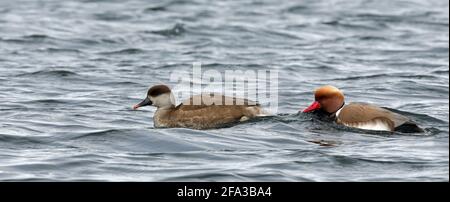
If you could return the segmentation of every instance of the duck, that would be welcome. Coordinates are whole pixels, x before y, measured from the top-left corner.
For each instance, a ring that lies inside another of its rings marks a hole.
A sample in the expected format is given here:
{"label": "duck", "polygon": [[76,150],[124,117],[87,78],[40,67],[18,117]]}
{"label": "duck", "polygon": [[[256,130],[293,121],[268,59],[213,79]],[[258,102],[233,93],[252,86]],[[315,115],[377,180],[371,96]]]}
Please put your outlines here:
{"label": "duck", "polygon": [[405,116],[392,111],[386,108],[380,107],[376,105],[362,102],[357,102],[346,104],[343,92],[339,89],[330,85],[326,85],[316,89],[314,93],[315,99],[311,105],[302,111],[304,113],[314,113],[320,116],[324,116],[339,124],[349,127],[367,130],[383,131],[407,133],[420,133],[425,131],[409,118]]}
{"label": "duck", "polygon": [[170,88],[165,85],[155,85],[148,89],[145,99],[133,106],[133,110],[146,106],[153,106],[157,108],[153,118],[155,128],[174,128],[209,129],[225,127],[233,124],[247,121],[260,116],[266,116],[269,114],[262,109],[259,103],[246,99],[230,97],[215,93],[203,93],[199,95],[194,95],[177,106],[175,106],[175,98]]}

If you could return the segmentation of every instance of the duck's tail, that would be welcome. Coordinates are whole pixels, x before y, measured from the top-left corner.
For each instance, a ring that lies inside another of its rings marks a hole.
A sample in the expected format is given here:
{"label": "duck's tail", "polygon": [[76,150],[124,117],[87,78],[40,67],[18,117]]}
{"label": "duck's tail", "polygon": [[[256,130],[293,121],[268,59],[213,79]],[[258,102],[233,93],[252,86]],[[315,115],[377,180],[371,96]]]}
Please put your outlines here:
{"label": "duck's tail", "polygon": [[260,117],[271,116],[273,115],[259,106],[250,106],[252,107],[247,107],[247,111],[248,110],[250,115],[252,115],[249,117]]}
{"label": "duck's tail", "polygon": [[405,133],[424,133],[425,131],[425,130],[418,126],[415,122],[409,121],[407,121],[407,122],[401,125],[396,127],[394,130],[395,131]]}

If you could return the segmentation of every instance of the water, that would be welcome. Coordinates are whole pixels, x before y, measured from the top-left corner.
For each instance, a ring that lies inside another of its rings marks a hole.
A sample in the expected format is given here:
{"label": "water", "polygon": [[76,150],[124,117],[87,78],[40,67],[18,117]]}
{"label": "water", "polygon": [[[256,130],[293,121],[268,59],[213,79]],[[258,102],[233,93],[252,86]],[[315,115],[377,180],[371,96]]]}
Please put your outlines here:
{"label": "water", "polygon": [[[154,1],[76,0],[14,1],[0,0],[0,181],[64,181],[68,180],[133,181],[449,181],[449,2],[444,0],[373,1],[369,0],[351,1],[326,0],[296,1],[222,1],[192,0]],[[193,62],[202,62],[204,70],[245,69],[255,70],[266,69],[279,71],[279,101],[278,116],[218,130],[155,129],[151,118],[155,108],[146,108],[133,112],[130,107],[142,99],[148,87],[158,83],[174,84],[169,77],[172,72],[191,70]],[[296,112],[312,102],[312,89],[325,84],[332,84],[344,90],[348,101],[363,101],[401,110],[425,127],[427,132],[421,135],[381,134],[348,129],[315,120],[311,117]],[[330,143],[334,146],[321,146],[310,141]]]}

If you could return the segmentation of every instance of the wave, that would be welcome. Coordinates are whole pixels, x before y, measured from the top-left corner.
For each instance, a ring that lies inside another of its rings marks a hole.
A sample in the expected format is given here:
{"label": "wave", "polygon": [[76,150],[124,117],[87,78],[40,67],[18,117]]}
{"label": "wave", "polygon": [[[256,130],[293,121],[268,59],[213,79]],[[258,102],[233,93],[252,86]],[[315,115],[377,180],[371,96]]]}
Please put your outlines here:
{"label": "wave", "polygon": [[138,54],[145,53],[146,51],[142,49],[136,48],[126,48],[128,49],[123,49],[115,51],[107,52],[103,52],[99,54],[108,55],[127,55]]}
{"label": "wave", "polygon": [[45,39],[50,38],[50,36],[43,34],[30,34],[32,35],[27,35],[23,36],[23,38],[30,39]]}
{"label": "wave", "polygon": [[449,70],[436,70],[431,73],[442,75],[448,75],[449,74]]}
{"label": "wave", "polygon": [[70,102],[68,100],[54,99],[37,99],[39,100],[34,100],[23,102],[29,104],[35,103],[50,104],[66,104]]}
{"label": "wave", "polygon": [[154,6],[148,7],[144,9],[144,12],[150,12],[161,11],[165,11],[167,10],[167,6],[163,5],[159,6]]}
{"label": "wave", "polygon": [[[241,181],[245,180],[245,178],[229,172],[225,172],[218,171],[214,172],[206,172],[200,173],[186,174],[174,177],[170,177],[160,180],[163,181],[198,181],[199,178],[203,181],[225,181],[223,180],[230,181]],[[184,173],[190,172],[189,171],[189,169],[179,169]],[[193,169],[192,172],[199,172],[199,170],[197,169]]]}
{"label": "wave", "polygon": [[150,31],[150,33],[151,33],[168,37],[180,36],[186,33],[186,29],[185,29],[183,24],[178,23],[173,27],[169,29],[166,29],[154,31]]}
{"label": "wave", "polygon": [[172,0],[158,5],[154,5],[144,8],[143,12],[150,13],[162,11],[167,11],[170,7],[180,5],[197,4],[199,4],[194,1],[176,0]]}
{"label": "wave", "polygon": [[121,133],[125,132],[123,130],[115,129],[108,129],[106,130],[100,130],[100,131],[84,133],[84,134],[73,137],[70,139],[78,139],[88,137],[103,136],[113,134]]}
{"label": "wave", "polygon": [[38,138],[30,136],[18,136],[14,135],[0,134],[0,143],[11,143],[23,145],[32,144],[44,144],[47,142],[38,139]]}
{"label": "wave", "polygon": [[420,79],[437,79],[437,77],[432,75],[406,75],[402,73],[394,73],[392,74],[375,74],[359,76],[352,76],[340,78],[336,78],[323,80],[321,81],[344,81],[361,80],[372,79],[381,78],[385,79],[386,78],[401,78]]}
{"label": "wave", "polygon": [[284,8],[284,12],[296,14],[300,14],[306,12],[310,10],[310,8],[304,5],[295,5],[290,7],[289,7],[285,9]]}
{"label": "wave", "polygon": [[120,21],[129,20],[133,18],[133,16],[131,15],[126,14],[122,14],[114,12],[109,11],[107,12],[94,14],[95,19],[105,21]]}
{"label": "wave", "polygon": [[331,21],[326,21],[322,22],[323,25],[327,25],[337,27],[341,27],[351,29],[357,29],[374,30],[378,30],[386,27],[386,25],[381,23],[374,24],[364,23],[359,24],[353,23],[348,22],[340,20],[329,20]]}
{"label": "wave", "polygon": [[51,53],[82,53],[82,51],[77,49],[61,48],[46,48],[45,51]]}
{"label": "wave", "polygon": [[33,76],[43,76],[60,77],[64,77],[77,76],[78,74],[72,71],[66,70],[41,70],[37,71],[28,73],[23,73],[16,76],[22,77]]}
{"label": "wave", "polygon": [[409,117],[413,117],[421,121],[425,121],[429,122],[442,124],[446,124],[447,122],[437,118],[424,114],[415,113],[403,111],[396,109],[386,107],[382,107],[385,108],[396,113],[404,115]]}
{"label": "wave", "polygon": [[31,43],[40,43],[48,41],[50,39],[54,39],[54,38],[44,34],[33,34],[29,35],[25,35],[18,38],[0,38],[0,42],[1,41],[9,43],[16,43],[20,44]]}

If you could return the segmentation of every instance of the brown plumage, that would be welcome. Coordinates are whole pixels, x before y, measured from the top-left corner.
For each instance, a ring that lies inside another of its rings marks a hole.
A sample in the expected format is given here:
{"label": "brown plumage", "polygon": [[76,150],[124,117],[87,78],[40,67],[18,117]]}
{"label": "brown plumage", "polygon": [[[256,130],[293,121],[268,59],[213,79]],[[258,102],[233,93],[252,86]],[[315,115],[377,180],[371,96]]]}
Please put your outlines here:
{"label": "brown plumage", "polygon": [[393,131],[398,127],[410,121],[410,119],[402,115],[392,112],[388,110],[371,104],[363,103],[350,103],[342,108],[336,118],[337,123],[353,127],[362,128],[366,127],[368,128],[372,127],[385,128],[386,130]]}
{"label": "brown plumage", "polygon": [[[215,94],[215,99],[208,96],[202,98],[202,95],[194,96],[172,109],[155,113],[155,124],[161,127],[182,127],[198,129],[218,128],[230,124],[248,120],[264,113],[258,104],[251,101],[243,102],[242,106],[236,104],[230,105],[217,105],[213,102],[221,99],[226,100],[224,99],[235,101],[245,99],[241,99]],[[201,105],[194,105],[193,102],[197,97],[201,101]]]}

